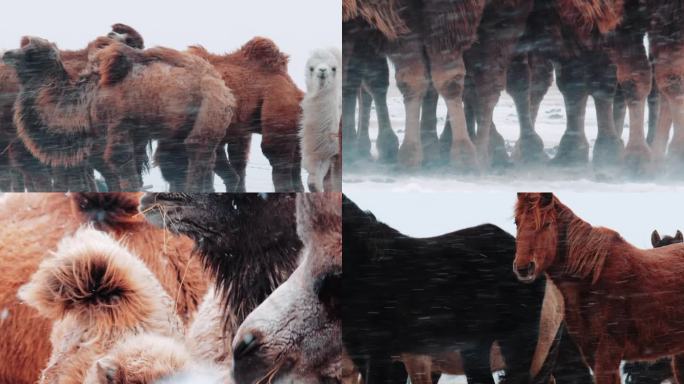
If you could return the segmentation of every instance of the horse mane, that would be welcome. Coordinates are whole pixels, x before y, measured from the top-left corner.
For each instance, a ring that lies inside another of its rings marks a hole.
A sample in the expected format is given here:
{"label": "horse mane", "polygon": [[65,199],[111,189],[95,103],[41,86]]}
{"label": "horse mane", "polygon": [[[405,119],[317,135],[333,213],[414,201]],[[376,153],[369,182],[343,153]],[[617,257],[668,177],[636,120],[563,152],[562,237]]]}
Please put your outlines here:
{"label": "horse mane", "polygon": [[587,38],[596,29],[601,34],[605,34],[615,29],[622,20],[624,11],[624,0],[557,0],[557,10],[563,24],[575,31],[582,38]]}

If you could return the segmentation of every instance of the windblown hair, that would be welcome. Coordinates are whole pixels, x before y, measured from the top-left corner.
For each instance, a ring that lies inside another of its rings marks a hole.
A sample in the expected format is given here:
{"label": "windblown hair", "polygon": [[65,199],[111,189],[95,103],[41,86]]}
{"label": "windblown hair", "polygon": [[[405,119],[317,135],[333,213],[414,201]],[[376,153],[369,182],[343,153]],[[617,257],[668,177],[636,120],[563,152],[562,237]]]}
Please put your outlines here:
{"label": "windblown hair", "polygon": [[583,39],[587,39],[595,30],[601,34],[605,34],[615,29],[622,20],[624,9],[624,0],[557,0],[557,7],[559,15],[563,24],[577,33]]}
{"label": "windblown hair", "polygon": [[389,0],[385,1],[369,0],[343,0],[343,21],[347,22],[358,17],[362,19],[373,28],[379,30],[388,40],[394,40],[410,31],[400,14],[401,0]]}
{"label": "windblown hair", "polygon": [[[173,313],[173,304],[168,297],[160,302],[158,292],[164,292],[163,288],[142,261],[128,252],[123,246],[104,233],[91,228],[85,228],[78,231],[74,236],[63,239],[53,256],[43,261],[29,283],[20,289],[19,296],[46,317],[55,320],[62,319],[68,315],[74,317],[80,324],[87,324],[96,335],[106,334],[115,330],[134,328],[145,322],[169,322],[166,313],[155,313],[160,306],[168,308],[168,313]],[[180,322],[174,326],[180,328]]]}

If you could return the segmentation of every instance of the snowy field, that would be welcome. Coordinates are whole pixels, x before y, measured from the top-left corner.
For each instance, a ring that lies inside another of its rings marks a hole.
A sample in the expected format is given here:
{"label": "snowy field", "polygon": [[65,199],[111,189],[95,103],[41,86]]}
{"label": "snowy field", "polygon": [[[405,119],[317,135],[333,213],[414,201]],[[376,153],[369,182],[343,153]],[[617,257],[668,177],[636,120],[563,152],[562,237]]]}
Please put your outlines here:
{"label": "snowy field", "polygon": [[[305,65],[313,49],[325,47],[341,47],[341,0],[324,1],[310,0],[300,0],[296,2],[285,2],[277,0],[257,0],[238,2],[219,2],[208,0],[197,0],[190,3],[180,0],[160,1],[156,0],[148,1],[120,0],[115,3],[99,6],[87,0],[71,0],[67,8],[63,2],[43,0],[3,3],[3,21],[0,25],[0,50],[17,48],[22,36],[27,35],[42,37],[56,43],[60,49],[81,50],[91,39],[109,32],[110,25],[119,22],[129,24],[141,33],[148,47],[162,46],[183,50],[190,45],[201,44],[211,52],[220,53],[233,51],[255,36],[263,36],[274,40],[281,50],[290,56],[289,73],[300,89],[305,89]],[[247,168],[246,185],[248,191],[273,192],[270,164],[260,151],[261,135],[253,135],[250,157]],[[167,186],[157,168],[152,168],[150,174],[143,176],[144,184],[154,191],[165,191]],[[224,191],[223,182],[216,176],[215,181],[216,191]]]}
{"label": "snowy field", "polygon": [[[515,235],[515,227],[513,216],[513,211],[517,196],[514,191],[500,192],[489,191],[485,188],[463,192],[425,192],[405,191],[390,193],[385,191],[351,190],[345,186],[345,192],[360,208],[372,211],[377,218],[406,234],[419,237],[432,236],[484,223],[492,223]],[[571,189],[555,191],[561,201],[571,208],[576,214],[593,225],[609,227],[617,231],[629,242],[638,247],[650,248],[651,232],[656,228],[661,235],[674,235],[677,229],[684,229],[684,207],[681,203],[681,193],[671,191],[667,192],[635,193],[584,193]],[[445,376],[440,380],[440,384],[467,384],[465,376]]]}
{"label": "snowy field", "polygon": [[[374,163],[370,164],[352,165],[346,164],[343,180],[345,192],[359,191],[475,191],[492,189],[517,191],[524,190],[551,190],[564,189],[578,191],[587,191],[591,190],[613,192],[678,191],[684,190],[684,185],[680,182],[674,183],[661,176],[651,180],[628,181],[624,177],[613,174],[594,174],[590,165],[585,169],[574,169],[562,170],[548,166],[533,170],[512,169],[480,176],[456,174],[450,175],[448,167],[432,170],[425,169],[398,174],[391,166]],[[565,106],[561,94],[555,84],[549,90],[541,105],[536,124],[536,130],[544,141],[546,153],[550,156],[554,155],[566,126]],[[507,148],[512,149],[519,136],[519,124],[513,99],[503,91],[494,112],[494,122],[498,130],[505,139]],[[398,135],[401,143],[404,135],[404,112],[403,99],[395,84],[391,73],[391,84],[388,96],[388,105],[393,129]],[[597,121],[593,99],[588,99],[585,123],[585,131],[590,144],[590,157],[597,131]],[[375,147],[378,125],[374,106],[371,115],[370,132],[373,156],[378,156]],[[440,135],[443,129],[447,112],[446,106],[440,97],[437,114],[438,120],[437,126]],[[629,127],[625,126],[623,133],[623,142],[627,142]]]}

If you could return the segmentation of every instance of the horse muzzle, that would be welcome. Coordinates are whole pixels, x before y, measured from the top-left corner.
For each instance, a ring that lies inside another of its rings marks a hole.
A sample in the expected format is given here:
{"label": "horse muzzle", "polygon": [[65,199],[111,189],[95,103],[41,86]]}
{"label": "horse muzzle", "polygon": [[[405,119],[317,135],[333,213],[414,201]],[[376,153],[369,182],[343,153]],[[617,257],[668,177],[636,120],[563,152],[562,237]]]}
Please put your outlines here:
{"label": "horse muzzle", "polygon": [[519,281],[526,283],[530,283],[535,280],[536,276],[535,274],[536,268],[535,262],[531,260],[528,264],[521,267],[514,264],[514,271]]}

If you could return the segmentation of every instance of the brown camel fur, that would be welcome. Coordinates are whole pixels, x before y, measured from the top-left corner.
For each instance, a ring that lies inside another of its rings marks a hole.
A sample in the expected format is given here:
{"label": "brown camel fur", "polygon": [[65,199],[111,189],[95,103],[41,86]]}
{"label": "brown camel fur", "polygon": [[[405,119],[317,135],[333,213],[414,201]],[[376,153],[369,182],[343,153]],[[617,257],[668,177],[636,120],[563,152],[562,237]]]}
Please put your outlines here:
{"label": "brown camel fur", "polygon": [[[65,70],[56,47],[45,40],[30,37],[23,39],[22,48],[5,54],[4,59],[13,63],[24,86],[15,107],[15,121],[19,135],[32,153],[49,165],[76,166],[89,159],[107,180],[118,180],[107,184],[114,190],[138,190],[142,188],[141,172],[145,146],[152,139],[159,140],[159,151],[165,155],[159,163],[173,190],[213,191],[213,169],[217,144],[225,137],[225,127],[232,119],[234,99],[213,67],[198,57],[165,48],[157,48],[141,51],[109,38],[98,38],[90,47],[88,69],[80,81],[74,82]],[[168,167],[174,167],[173,178],[168,177]]]}
{"label": "brown camel fur", "polygon": [[[13,67],[0,63],[0,190],[21,192],[25,190],[32,191],[65,191],[69,189],[78,190],[80,180],[72,181],[67,180],[60,185],[60,180],[55,180],[55,186],[51,185],[50,174],[50,168],[42,163],[29,152],[17,135],[17,131],[13,121],[13,108],[20,90],[19,80]],[[64,66],[70,77],[76,78],[85,67],[87,62],[87,49],[73,51],[60,51]],[[131,27],[120,23],[112,26],[109,36],[119,40],[135,48],[144,48],[144,42],[140,34]],[[78,178],[82,176],[68,171],[66,177]],[[16,173],[22,176],[17,177]]]}
{"label": "brown camel fur", "polygon": [[55,194],[20,194],[3,196],[0,201],[0,259],[7,276],[0,285],[0,306],[7,315],[2,324],[3,330],[0,339],[0,383],[31,384],[36,382],[40,372],[46,365],[50,352],[49,336],[50,322],[33,309],[20,303],[16,297],[19,286],[25,284],[49,251],[55,249],[62,238],[71,235],[81,226],[89,223],[123,241],[154,273],[169,296],[176,302],[177,312],[184,323],[189,323],[203,296],[208,283],[200,262],[191,257],[195,243],[187,237],[172,235],[147,223],[137,209],[140,194],[77,194],[67,195]]}
{"label": "brown camel fur", "polygon": [[231,123],[224,126],[227,130],[226,138],[222,144],[227,144],[230,164],[237,174],[238,181],[225,163],[225,152],[222,145],[217,156],[217,172],[223,179],[228,191],[245,192],[245,174],[252,133],[262,133],[262,151],[269,161],[273,170],[272,174],[275,192],[304,191],[301,179],[301,157],[299,147],[298,130],[301,113],[300,105],[303,95],[287,73],[288,56],[281,52],[273,42],[267,38],[255,37],[233,53],[222,55],[211,54],[201,46],[190,47],[189,52],[207,60],[218,70],[229,89],[234,93],[237,103],[236,112]]}
{"label": "brown camel fur", "polygon": [[684,245],[678,244],[652,249],[639,249],[630,244],[616,232],[607,228],[595,227],[581,219],[551,193],[519,193],[515,211],[515,219],[517,228],[516,253],[513,268],[520,281],[530,283],[544,273],[561,291],[565,305],[565,318],[570,335],[579,347],[587,365],[592,368],[596,384],[620,383],[620,365],[622,360],[654,360],[660,357],[673,356],[672,363],[676,383],[683,383],[684,328],[681,319],[684,314],[682,296],[684,285],[680,277],[684,268]]}

